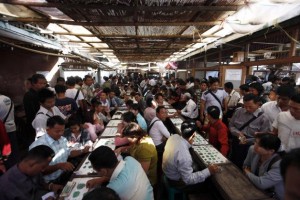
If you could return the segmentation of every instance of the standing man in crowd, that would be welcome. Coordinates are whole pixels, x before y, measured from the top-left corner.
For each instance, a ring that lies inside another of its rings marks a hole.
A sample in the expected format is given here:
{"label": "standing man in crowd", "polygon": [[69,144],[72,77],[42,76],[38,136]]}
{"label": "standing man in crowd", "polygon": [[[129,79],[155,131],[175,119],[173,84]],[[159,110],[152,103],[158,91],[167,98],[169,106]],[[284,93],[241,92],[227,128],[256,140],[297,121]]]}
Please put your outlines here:
{"label": "standing man in crowd", "polygon": [[93,84],[93,80],[92,76],[88,75],[86,75],[84,79],[84,83],[81,90],[83,94],[84,98],[87,102],[89,104],[91,104],[91,99],[94,97],[93,92],[92,86]]}
{"label": "standing man in crowd", "polygon": [[231,161],[235,164],[240,168],[242,168],[243,163],[247,155],[249,147],[254,143],[255,137],[256,132],[269,132],[270,130],[271,124],[267,116],[265,115],[260,107],[261,103],[258,96],[250,93],[245,95],[243,99],[244,103],[244,108],[241,108],[236,111],[230,121],[229,125],[229,129],[233,137],[232,140],[232,150]]}
{"label": "standing man in crowd", "polygon": [[285,112],[289,110],[289,102],[292,96],[293,96],[296,94],[295,89],[291,86],[285,85],[277,88],[277,101],[271,101],[264,104],[261,107],[263,111],[267,116],[269,119],[271,123],[273,123],[275,119],[276,119],[280,112]]}
{"label": "standing man in crowd", "polygon": [[203,121],[204,121],[206,112],[206,109],[210,106],[217,106],[220,110],[221,111],[223,110],[225,103],[225,99],[228,95],[224,90],[220,89],[219,88],[219,79],[217,78],[211,78],[209,82],[210,83],[210,87],[208,91],[205,92],[202,96],[201,106],[200,113],[200,120]]}
{"label": "standing man in crowd", "polygon": [[273,131],[280,139],[282,143],[282,148],[281,150],[289,151],[292,149],[296,148],[300,148],[300,94],[295,94],[291,99],[289,103],[289,111],[279,113],[279,114],[275,120],[272,125],[273,127]]}
{"label": "standing man in crowd", "polygon": [[32,123],[32,125],[36,132],[36,138],[40,137],[46,133],[46,128],[47,120],[51,117],[57,115],[61,117],[65,120],[66,116],[62,113],[60,111],[55,105],[55,95],[53,92],[46,88],[40,90],[38,94],[39,96],[39,100],[40,108],[35,118]]}
{"label": "standing man in crowd", "polygon": [[225,108],[224,112],[223,121],[227,126],[229,122],[229,120],[232,116],[236,109],[240,98],[240,94],[233,89],[233,83],[231,82],[227,82],[224,84],[224,88],[228,95],[225,99]]}
{"label": "standing man in crowd", "polygon": [[24,96],[23,101],[26,117],[26,124],[27,124],[26,128],[28,135],[24,136],[26,137],[25,145],[28,146],[34,141],[35,137],[35,131],[32,125],[33,120],[34,120],[37,113],[40,108],[38,93],[40,90],[46,87],[46,78],[41,74],[34,74],[31,78],[31,87],[28,92],[26,92]]}

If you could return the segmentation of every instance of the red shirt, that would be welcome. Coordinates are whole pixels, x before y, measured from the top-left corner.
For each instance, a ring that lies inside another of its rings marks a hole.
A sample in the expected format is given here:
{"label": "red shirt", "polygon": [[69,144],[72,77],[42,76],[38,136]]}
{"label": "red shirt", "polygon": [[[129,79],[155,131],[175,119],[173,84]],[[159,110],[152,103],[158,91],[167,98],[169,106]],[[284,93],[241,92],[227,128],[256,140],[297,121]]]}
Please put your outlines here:
{"label": "red shirt", "polygon": [[211,144],[225,156],[227,156],[229,150],[228,139],[228,129],[226,125],[220,120],[219,120],[214,123],[215,124],[210,124],[210,123],[202,128],[203,131],[207,131],[209,135],[209,143]]}
{"label": "red shirt", "polygon": [[9,156],[11,152],[11,144],[8,136],[3,122],[1,120],[0,122],[0,157],[1,155],[4,156]]}

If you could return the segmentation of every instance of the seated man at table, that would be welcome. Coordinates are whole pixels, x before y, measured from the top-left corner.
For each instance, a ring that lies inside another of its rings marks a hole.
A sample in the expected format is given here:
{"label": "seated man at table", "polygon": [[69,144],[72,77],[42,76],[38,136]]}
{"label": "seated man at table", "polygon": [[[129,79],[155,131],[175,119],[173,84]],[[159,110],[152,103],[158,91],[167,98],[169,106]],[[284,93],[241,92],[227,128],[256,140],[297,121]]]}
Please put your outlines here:
{"label": "seated man at table", "polygon": [[113,190],[109,188],[105,187],[100,187],[102,188],[97,188],[91,191],[84,195],[83,199],[81,200],[100,200],[98,199],[105,200],[121,200],[117,193]]}
{"label": "seated man at table", "polygon": [[63,174],[63,172],[71,172],[76,168],[69,162],[67,162],[68,158],[76,157],[84,154],[89,151],[89,147],[79,150],[73,150],[71,151],[68,147],[68,143],[67,139],[63,136],[65,128],[65,123],[64,119],[59,116],[52,116],[47,121],[47,133],[42,136],[30,145],[29,150],[39,145],[45,145],[50,147],[55,151],[55,155],[49,165],[44,170],[43,174],[45,174],[44,178],[47,183],[50,182],[61,184],[65,184],[68,180],[68,179],[71,174],[67,173]]}
{"label": "seated man at table", "polygon": [[91,153],[89,159],[93,167],[101,177],[90,180],[86,184],[88,188],[93,188],[104,183],[108,182],[107,187],[113,189],[119,195],[121,199],[144,200],[153,200],[153,190],[151,185],[144,171],[139,162],[132,157],[128,156],[123,160],[118,161],[118,160],[113,150],[106,146],[100,146]]}
{"label": "seated man at table", "polygon": [[256,137],[254,145],[250,147],[246,158],[243,166],[244,172],[251,182],[258,188],[263,190],[267,193],[269,193],[270,197],[277,197],[274,199],[284,199],[284,190],[283,181],[280,172],[281,153],[278,151],[280,147],[281,143],[280,139],[276,136],[272,134],[265,133],[261,133],[256,135]]}
{"label": "seated man at table", "polygon": [[171,136],[168,140],[166,144],[165,149],[163,156],[163,162],[162,167],[165,174],[171,186],[181,189],[185,191],[192,191],[197,188],[199,189],[199,187],[194,185],[204,181],[208,177],[212,174],[216,173],[219,169],[217,165],[211,165],[207,168],[201,171],[193,172],[193,162],[192,157],[189,150],[193,142],[196,132],[196,123],[192,120],[187,120],[182,123],[181,130],[182,136],[176,134]]}
{"label": "seated man at table", "polygon": [[23,200],[28,200],[41,199],[41,197],[51,191],[56,192],[64,187],[63,186],[50,183],[51,184],[47,184],[43,181],[42,174],[43,170],[48,166],[54,155],[54,151],[49,147],[45,145],[40,145],[31,149],[21,161],[8,170],[5,174],[1,176],[0,181],[0,188],[1,200],[16,200],[14,199]]}

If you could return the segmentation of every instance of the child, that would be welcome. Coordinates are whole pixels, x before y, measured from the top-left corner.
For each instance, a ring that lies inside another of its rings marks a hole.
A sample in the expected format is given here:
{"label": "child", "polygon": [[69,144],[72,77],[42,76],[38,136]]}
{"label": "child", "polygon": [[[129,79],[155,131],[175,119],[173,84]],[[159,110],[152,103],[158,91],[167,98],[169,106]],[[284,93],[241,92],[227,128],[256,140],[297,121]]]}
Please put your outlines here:
{"label": "child", "polygon": [[65,132],[65,137],[68,141],[68,145],[73,148],[81,149],[89,147],[91,147],[93,143],[91,140],[91,138],[89,132],[81,127],[80,121],[74,118],[69,120],[69,130]]}

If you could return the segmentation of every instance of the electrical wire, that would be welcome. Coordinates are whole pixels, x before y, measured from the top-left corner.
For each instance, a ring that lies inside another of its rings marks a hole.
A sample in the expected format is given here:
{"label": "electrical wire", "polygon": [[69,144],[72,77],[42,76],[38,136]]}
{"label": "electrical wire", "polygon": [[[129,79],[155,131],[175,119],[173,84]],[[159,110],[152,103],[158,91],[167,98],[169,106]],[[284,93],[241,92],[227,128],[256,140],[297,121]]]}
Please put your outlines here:
{"label": "electrical wire", "polygon": [[289,34],[289,33],[282,28],[278,23],[275,23],[274,26],[275,27],[279,29],[284,32],[287,36],[289,38],[293,41],[298,44],[300,44],[300,42],[294,38],[290,35]]}

